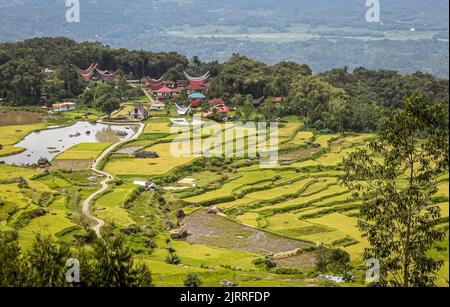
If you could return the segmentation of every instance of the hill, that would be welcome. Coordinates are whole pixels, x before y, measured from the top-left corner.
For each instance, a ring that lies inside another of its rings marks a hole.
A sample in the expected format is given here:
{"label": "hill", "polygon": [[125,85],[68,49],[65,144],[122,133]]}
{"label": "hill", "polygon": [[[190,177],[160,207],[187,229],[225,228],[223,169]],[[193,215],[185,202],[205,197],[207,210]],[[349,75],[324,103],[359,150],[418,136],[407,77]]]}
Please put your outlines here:
{"label": "hill", "polygon": [[286,0],[281,2],[273,0],[222,1],[190,0],[137,0],[126,2],[117,0],[105,1],[81,1],[81,23],[66,23],[65,18],[66,8],[63,1],[51,0],[39,1],[23,0],[1,1],[0,3],[2,14],[0,21],[0,41],[12,41],[41,36],[65,36],[78,40],[100,41],[118,48],[139,49],[158,51],[177,51],[189,57],[197,55],[204,60],[226,61],[235,52],[272,64],[284,60],[291,60],[310,64],[314,72],[321,72],[331,68],[346,65],[352,68],[362,66],[374,69],[390,68],[405,73],[412,73],[418,70],[448,78],[448,61],[448,2],[444,0],[401,0],[382,2],[380,24],[369,24],[365,19],[366,8],[363,1],[355,0],[324,1]]}

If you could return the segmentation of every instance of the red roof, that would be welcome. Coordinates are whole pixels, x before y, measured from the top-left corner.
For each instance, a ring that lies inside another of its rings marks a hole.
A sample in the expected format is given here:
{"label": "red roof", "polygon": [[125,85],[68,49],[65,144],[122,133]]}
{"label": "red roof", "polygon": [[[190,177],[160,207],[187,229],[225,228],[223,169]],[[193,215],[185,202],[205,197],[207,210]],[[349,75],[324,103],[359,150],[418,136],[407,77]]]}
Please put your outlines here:
{"label": "red roof", "polygon": [[197,108],[201,106],[202,106],[203,102],[202,100],[194,100],[192,103],[192,107]]}
{"label": "red roof", "polygon": [[220,113],[229,113],[230,111],[228,107],[227,106],[223,106],[219,108],[218,111]]}
{"label": "red roof", "polygon": [[275,103],[280,103],[285,102],[285,97],[276,97],[272,99],[272,102]]}
{"label": "red roof", "polygon": [[214,105],[214,106],[221,105],[225,104],[225,101],[223,99],[219,98],[217,98],[209,100],[209,104]]}
{"label": "red roof", "polygon": [[171,93],[173,90],[167,87],[164,87],[156,91],[156,93]]}
{"label": "red roof", "polygon": [[186,87],[186,91],[187,90],[202,91],[207,89],[208,88],[202,85],[190,84],[190,85]]}
{"label": "red roof", "polygon": [[211,117],[214,113],[211,111],[209,111],[205,113],[201,116],[204,118],[208,118]]}
{"label": "red roof", "polygon": [[193,86],[204,86],[206,82],[206,80],[197,81],[189,80],[189,83]]}
{"label": "red roof", "polygon": [[171,90],[171,91],[175,93],[179,93],[183,91],[184,90],[186,89],[183,87],[178,87]]}
{"label": "red roof", "polygon": [[155,91],[161,89],[161,86],[158,84],[150,84],[149,86],[152,91]]}

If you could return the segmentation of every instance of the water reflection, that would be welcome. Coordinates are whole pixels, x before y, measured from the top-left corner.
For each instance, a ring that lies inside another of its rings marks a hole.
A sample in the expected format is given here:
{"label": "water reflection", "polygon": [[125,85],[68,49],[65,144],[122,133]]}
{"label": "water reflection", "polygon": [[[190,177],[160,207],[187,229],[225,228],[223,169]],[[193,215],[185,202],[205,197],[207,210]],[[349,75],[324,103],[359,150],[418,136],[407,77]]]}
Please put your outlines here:
{"label": "water reflection", "polygon": [[104,127],[101,131],[98,131],[95,135],[96,139],[98,142],[113,143],[119,142],[121,140],[119,135],[115,132],[111,126],[106,126],[108,127]]}
{"label": "water reflection", "polygon": [[138,126],[121,126],[115,125],[97,124],[85,122],[78,122],[72,126],[46,130],[32,133],[15,146],[19,147],[26,148],[26,151],[16,155],[0,158],[0,160],[8,164],[23,165],[34,164],[42,157],[51,160],[59,154],[80,143],[96,143],[103,142],[114,143],[131,138],[138,130]]}

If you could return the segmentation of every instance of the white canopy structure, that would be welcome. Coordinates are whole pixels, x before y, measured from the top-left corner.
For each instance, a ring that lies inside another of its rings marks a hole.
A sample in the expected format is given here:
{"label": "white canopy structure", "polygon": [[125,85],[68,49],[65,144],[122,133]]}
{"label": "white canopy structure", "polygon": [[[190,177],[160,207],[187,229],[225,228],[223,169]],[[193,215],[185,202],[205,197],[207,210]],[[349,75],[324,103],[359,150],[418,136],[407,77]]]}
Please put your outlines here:
{"label": "white canopy structure", "polygon": [[189,75],[185,72],[183,72],[185,77],[190,81],[196,82],[200,82],[205,81],[210,77],[210,73],[209,70],[206,74],[200,77],[193,77]]}
{"label": "white canopy structure", "polygon": [[187,107],[182,107],[175,103],[175,105],[177,109],[178,114],[181,116],[183,116],[187,114],[191,108],[192,106],[192,104]]}

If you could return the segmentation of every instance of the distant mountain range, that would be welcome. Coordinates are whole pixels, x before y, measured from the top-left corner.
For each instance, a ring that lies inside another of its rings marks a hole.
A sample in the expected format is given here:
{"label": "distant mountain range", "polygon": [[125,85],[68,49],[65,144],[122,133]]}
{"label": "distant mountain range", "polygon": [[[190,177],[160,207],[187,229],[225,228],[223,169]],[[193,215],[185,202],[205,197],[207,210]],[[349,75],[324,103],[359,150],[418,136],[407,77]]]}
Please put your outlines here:
{"label": "distant mountain range", "polygon": [[381,10],[381,23],[368,23],[365,18],[366,12],[365,0],[149,0],[80,0],[80,23],[69,23],[65,21],[66,0],[0,0],[0,41],[15,41],[38,36],[65,36],[78,40],[100,41],[115,47],[161,51],[176,51],[189,56],[199,55],[203,60],[225,61],[235,52],[270,63],[286,60],[293,60],[308,64],[317,72],[340,66],[358,67],[363,66],[373,69],[393,69],[407,74],[419,70],[444,77],[449,76],[448,59],[449,43],[448,38],[449,4],[447,0],[380,0]]}

